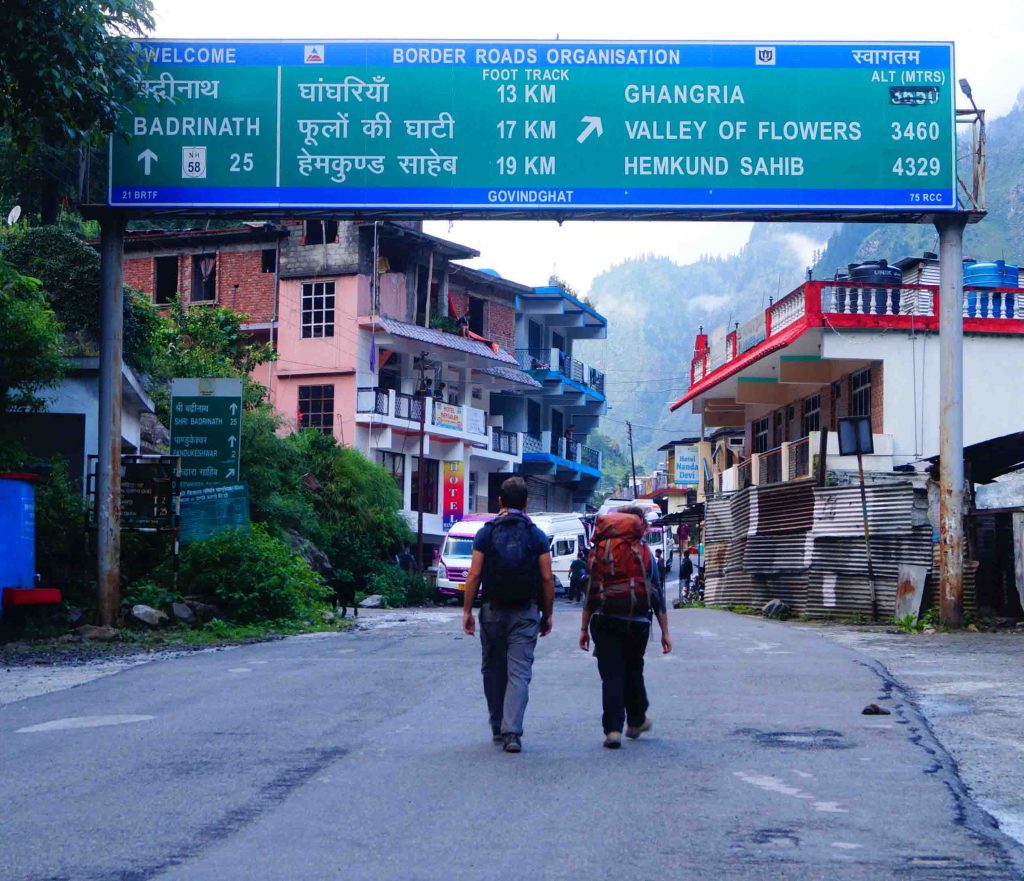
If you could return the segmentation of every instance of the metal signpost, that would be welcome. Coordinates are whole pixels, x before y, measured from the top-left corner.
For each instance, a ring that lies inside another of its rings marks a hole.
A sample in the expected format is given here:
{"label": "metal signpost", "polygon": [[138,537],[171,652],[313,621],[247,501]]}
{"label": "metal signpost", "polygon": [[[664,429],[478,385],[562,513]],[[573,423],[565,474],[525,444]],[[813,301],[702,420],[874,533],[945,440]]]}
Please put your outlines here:
{"label": "metal signpost", "polygon": [[833,43],[289,42],[143,41],[141,51],[148,64],[146,88],[111,143],[109,206],[129,208],[290,208],[476,215],[566,216],[645,211],[732,212],[732,218],[765,211],[901,212],[911,216],[957,208],[953,44]]}
{"label": "metal signpost", "polygon": [[869,520],[863,466],[863,455],[873,455],[874,451],[871,417],[846,417],[838,419],[838,430],[839,452],[841,456],[857,455],[859,481],[866,552],[867,572],[869,581],[871,613],[872,621],[877,621],[877,610],[876,587],[871,554]]}
{"label": "metal signpost", "polygon": [[170,441],[171,454],[181,457],[181,487],[186,490],[238,483],[241,439],[242,379],[212,378],[208,379],[173,379],[172,386]]}

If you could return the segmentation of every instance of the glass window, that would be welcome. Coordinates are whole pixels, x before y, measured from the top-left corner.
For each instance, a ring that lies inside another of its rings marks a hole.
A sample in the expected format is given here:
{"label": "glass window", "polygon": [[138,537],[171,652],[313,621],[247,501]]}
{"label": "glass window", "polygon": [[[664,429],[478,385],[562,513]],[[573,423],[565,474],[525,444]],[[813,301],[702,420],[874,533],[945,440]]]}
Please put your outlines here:
{"label": "glass window", "polygon": [[852,374],[850,378],[850,389],[851,395],[849,416],[871,416],[871,371],[869,367]]}
{"label": "glass window", "polygon": [[757,420],[753,424],[753,452],[758,453],[766,452],[769,448],[769,418],[767,417]]}
{"label": "glass window", "polygon": [[803,436],[808,436],[810,432],[819,430],[820,426],[820,395],[813,395],[803,400]]}
{"label": "glass window", "polygon": [[331,220],[306,220],[304,224],[304,245],[311,245],[337,242],[338,234],[338,222]]}
{"label": "glass window", "polygon": [[193,256],[192,289],[191,301],[196,302],[213,302],[216,298],[216,276],[217,258],[216,254],[203,254]]}
{"label": "glass window", "polygon": [[575,555],[575,540],[571,539],[559,539],[554,542],[552,552],[554,556]]}
{"label": "glass window", "polygon": [[[423,513],[438,514],[439,460],[426,459],[424,474],[424,492]],[[413,463],[411,497],[411,508],[414,512],[419,510],[418,494],[419,486],[419,457],[415,456],[411,458]]]}
{"label": "glass window", "polygon": [[457,557],[464,558],[471,558],[473,547],[473,539],[462,537],[458,538],[454,537],[449,537],[446,542],[443,552],[443,556],[447,558]]}
{"label": "glass window", "polygon": [[303,429],[312,428],[327,434],[333,434],[334,385],[299,386],[299,426]]}
{"label": "glass window", "polygon": [[329,337],[334,337],[335,303],[335,282],[317,282],[302,284],[301,321],[301,335],[302,339]]}
{"label": "glass window", "polygon": [[405,455],[401,453],[397,453],[386,451],[378,451],[380,465],[391,473],[400,491],[404,491],[404,471]]}

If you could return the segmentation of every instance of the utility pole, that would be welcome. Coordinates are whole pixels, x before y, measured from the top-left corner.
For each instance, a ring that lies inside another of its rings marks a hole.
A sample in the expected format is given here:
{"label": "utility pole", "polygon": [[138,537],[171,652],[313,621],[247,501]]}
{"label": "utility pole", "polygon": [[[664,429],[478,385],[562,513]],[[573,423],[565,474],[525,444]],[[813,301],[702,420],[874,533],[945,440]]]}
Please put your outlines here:
{"label": "utility pole", "polygon": [[963,234],[966,223],[966,214],[957,213],[935,219],[935,225],[940,237],[940,312],[939,317],[940,379],[939,469],[940,473],[940,621],[943,626],[957,628],[962,627],[963,605],[963,334]]}
{"label": "utility pole", "polygon": [[120,537],[122,382],[123,298],[123,247],[126,224],[124,215],[116,212],[104,212],[101,217],[101,274],[98,450],[96,496],[97,552],[97,595],[100,624],[110,626],[116,625],[120,606]]}
{"label": "utility pole", "polygon": [[417,565],[422,572],[423,566],[423,523],[425,463],[424,456],[425,434],[425,414],[428,397],[424,377],[427,352],[420,352],[419,383],[416,396],[420,403],[419,426],[419,448],[417,476]]}
{"label": "utility pole", "polygon": [[637,483],[635,463],[632,430],[631,422],[627,421],[627,428],[630,451],[630,455],[632,475],[632,496],[635,501],[637,495]]}

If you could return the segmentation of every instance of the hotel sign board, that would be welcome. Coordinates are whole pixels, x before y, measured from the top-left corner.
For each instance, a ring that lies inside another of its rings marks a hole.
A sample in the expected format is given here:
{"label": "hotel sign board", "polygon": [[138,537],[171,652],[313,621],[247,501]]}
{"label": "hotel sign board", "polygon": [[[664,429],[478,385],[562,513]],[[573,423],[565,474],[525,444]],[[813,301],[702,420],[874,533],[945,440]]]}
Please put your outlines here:
{"label": "hotel sign board", "polygon": [[905,213],[956,210],[954,70],[952,43],[873,43],[286,42],[154,41],[138,44],[147,66],[143,91],[112,137],[108,205],[136,209],[317,209],[499,214],[610,214],[765,211]]}

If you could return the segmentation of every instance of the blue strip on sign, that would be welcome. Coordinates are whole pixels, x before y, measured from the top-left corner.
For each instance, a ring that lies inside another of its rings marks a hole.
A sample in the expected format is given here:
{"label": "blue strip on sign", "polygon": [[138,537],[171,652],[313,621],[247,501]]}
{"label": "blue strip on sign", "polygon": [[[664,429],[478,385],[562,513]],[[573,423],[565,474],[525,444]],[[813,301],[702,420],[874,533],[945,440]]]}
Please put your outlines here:
{"label": "blue strip on sign", "polygon": [[[952,69],[953,43],[912,43],[830,42],[802,43],[764,41],[735,43],[496,42],[482,41],[317,41],[287,42],[192,40],[140,40],[139,45],[145,61],[156,65],[263,66],[407,66],[403,58],[430,58],[431,50],[438,52],[438,62],[416,60],[417,65],[474,67],[533,66],[540,68],[591,67],[648,69],[688,67],[716,69],[750,68],[757,66],[756,49],[774,48],[773,67],[794,69],[890,67],[889,63],[872,64],[857,60],[853,53],[860,50],[909,51],[920,52],[914,69]],[[463,50],[457,65],[445,60],[444,50]],[[423,50],[428,55],[406,55]],[[309,63],[309,56],[322,60]]]}
{"label": "blue strip on sign", "polygon": [[451,188],[269,187],[237,188],[163,187],[117,187],[111,192],[111,205],[166,206],[338,207],[365,208],[410,207],[497,210],[513,208],[543,210],[665,208],[669,209],[714,206],[759,209],[795,209],[822,206],[833,208],[868,209],[916,208],[947,211],[957,208],[953,190],[895,189],[840,190],[780,188],[774,189],[690,189],[658,188],[626,190],[610,188]]}

